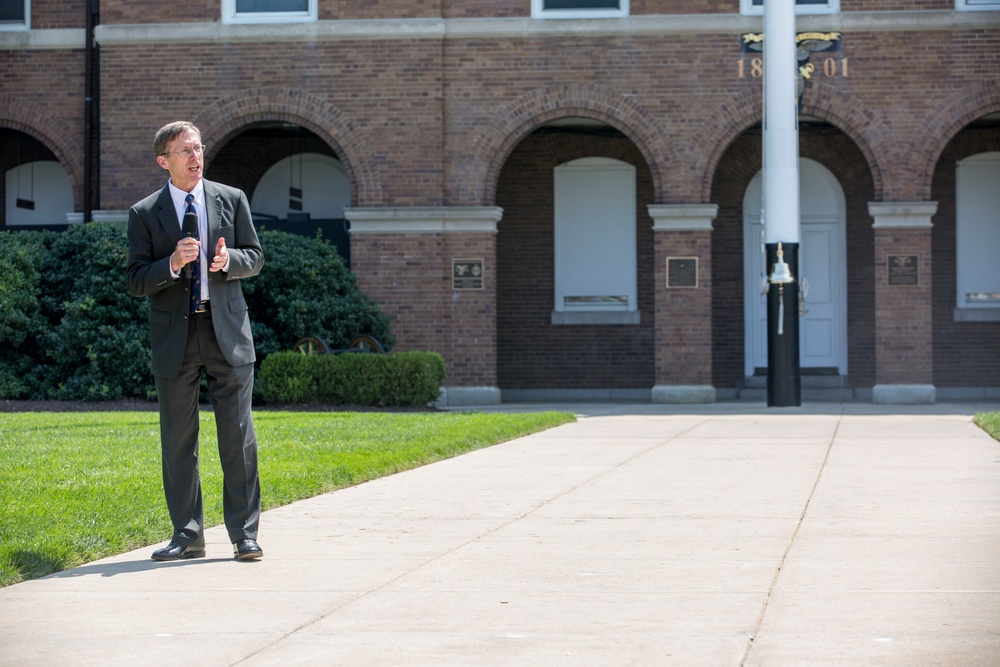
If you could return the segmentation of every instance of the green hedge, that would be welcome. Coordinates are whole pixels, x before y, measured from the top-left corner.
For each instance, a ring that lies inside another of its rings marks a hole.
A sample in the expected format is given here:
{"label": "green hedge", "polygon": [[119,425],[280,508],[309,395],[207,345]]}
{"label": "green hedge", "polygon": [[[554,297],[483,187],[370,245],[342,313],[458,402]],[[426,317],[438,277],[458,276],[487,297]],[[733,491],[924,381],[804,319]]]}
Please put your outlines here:
{"label": "green hedge", "polygon": [[298,352],[284,351],[270,354],[261,365],[259,378],[264,401],[282,404],[302,404],[319,403],[392,407],[406,407],[425,406],[437,399],[446,371],[442,357],[438,353],[413,351],[388,355],[354,353],[306,355]]}
{"label": "green hedge", "polygon": [[44,234],[22,235],[3,233],[0,237],[0,397],[15,397],[28,395],[35,386],[33,380],[34,359],[40,355],[40,342],[35,335],[46,328],[46,319],[42,316],[39,294],[41,259],[46,252]]}
{"label": "green hedge", "polygon": [[0,394],[0,398],[112,400],[123,397],[148,397],[152,385],[148,329],[148,302],[130,297],[124,279],[127,250],[124,225],[97,224],[70,226],[65,232],[37,231],[0,232],[0,311],[4,324],[0,331]]}
{"label": "green hedge", "polygon": [[389,351],[395,342],[388,317],[358,288],[355,275],[346,267],[333,245],[319,238],[309,238],[284,232],[261,229],[259,235],[265,258],[264,267],[259,275],[242,283],[244,293],[248,303],[257,356],[261,359],[270,353],[290,349],[302,337],[315,336],[323,340],[333,349],[346,349],[358,335],[368,335],[377,339]]}
{"label": "green hedge", "polygon": [[[124,223],[89,223],[70,226],[66,231],[21,230],[0,232],[0,399],[114,400],[122,398],[154,398],[155,388],[150,368],[148,300],[133,297],[126,287],[127,235]],[[259,234],[266,261],[260,275],[242,282],[248,302],[258,361],[272,352],[290,349],[300,337],[317,335],[334,348],[346,348],[357,335],[375,336],[387,350],[395,343],[388,317],[359,290],[354,275],[346,268],[333,246],[322,239],[302,237],[283,232],[262,230]]]}

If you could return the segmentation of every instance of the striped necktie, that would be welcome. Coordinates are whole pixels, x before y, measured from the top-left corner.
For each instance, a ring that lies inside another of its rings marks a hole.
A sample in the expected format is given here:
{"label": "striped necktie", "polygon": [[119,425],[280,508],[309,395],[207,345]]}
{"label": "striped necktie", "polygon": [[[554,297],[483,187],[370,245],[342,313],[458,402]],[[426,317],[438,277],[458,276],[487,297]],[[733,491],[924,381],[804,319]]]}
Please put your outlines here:
{"label": "striped necktie", "polygon": [[[189,311],[192,315],[201,305],[201,279],[200,262],[201,254],[199,250],[197,258],[190,265],[192,270],[190,284],[190,298]],[[185,198],[187,205],[185,210],[183,228],[187,234],[191,235],[197,239],[199,238],[198,229],[198,220],[197,213],[194,203],[194,195],[188,194]],[[194,230],[192,235],[189,230]]]}

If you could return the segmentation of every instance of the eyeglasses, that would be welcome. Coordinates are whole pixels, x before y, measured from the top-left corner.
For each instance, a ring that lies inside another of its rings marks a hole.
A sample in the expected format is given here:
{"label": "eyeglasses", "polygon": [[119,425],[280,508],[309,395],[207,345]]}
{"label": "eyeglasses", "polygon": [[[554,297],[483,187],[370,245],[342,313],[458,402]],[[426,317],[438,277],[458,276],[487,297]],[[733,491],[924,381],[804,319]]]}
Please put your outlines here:
{"label": "eyeglasses", "polygon": [[172,154],[181,156],[185,160],[190,158],[193,154],[202,155],[207,147],[203,144],[198,146],[185,148],[179,151],[168,152],[161,153],[161,155],[166,157]]}

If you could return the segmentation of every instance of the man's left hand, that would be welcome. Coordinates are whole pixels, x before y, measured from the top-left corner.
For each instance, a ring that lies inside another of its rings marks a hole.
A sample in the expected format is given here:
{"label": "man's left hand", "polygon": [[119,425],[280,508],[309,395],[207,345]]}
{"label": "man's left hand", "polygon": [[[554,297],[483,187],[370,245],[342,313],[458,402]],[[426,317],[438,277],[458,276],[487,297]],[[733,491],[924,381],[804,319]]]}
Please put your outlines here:
{"label": "man's left hand", "polygon": [[209,271],[216,272],[223,270],[229,261],[229,255],[228,250],[226,247],[224,238],[220,237],[217,243],[214,256]]}

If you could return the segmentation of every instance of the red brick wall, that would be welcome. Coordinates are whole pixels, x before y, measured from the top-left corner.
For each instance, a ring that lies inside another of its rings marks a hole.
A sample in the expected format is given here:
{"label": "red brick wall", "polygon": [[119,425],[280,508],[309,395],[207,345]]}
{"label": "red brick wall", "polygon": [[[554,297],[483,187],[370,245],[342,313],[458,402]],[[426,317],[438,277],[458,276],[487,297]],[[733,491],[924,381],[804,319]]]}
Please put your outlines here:
{"label": "red brick wall", "polygon": [[[444,294],[442,320],[445,332],[441,339],[447,343],[445,347],[435,346],[427,348],[441,352],[446,357],[448,368],[447,386],[497,386],[496,326],[497,322],[496,293],[497,289],[496,234],[482,232],[462,232],[445,234],[445,272],[441,285]],[[483,289],[452,290],[451,268],[453,259],[483,259]]]}
{"label": "red brick wall", "polygon": [[355,19],[370,19],[437,18],[441,17],[442,0],[368,0],[361,2],[354,0],[318,0],[319,4],[318,9],[320,20]]}
{"label": "red brick wall", "polygon": [[[442,353],[447,365],[446,386],[496,386],[495,325],[496,318],[495,305],[496,274],[495,235],[484,232],[461,232],[457,233],[420,233],[354,234],[351,244],[352,263],[367,268],[358,275],[359,287],[390,315],[397,342],[394,351],[427,350]],[[484,290],[452,290],[451,264],[453,259],[483,259]]]}
{"label": "red brick wall", "polygon": [[251,133],[245,133],[227,142],[220,148],[212,147],[205,171],[205,178],[244,189],[249,199],[253,196],[256,187],[263,176],[274,164],[291,155],[302,153],[318,153],[337,158],[337,154],[321,138],[313,136],[308,138],[290,141],[277,137],[264,138]]}
{"label": "red brick wall", "polygon": [[[531,15],[531,0],[482,0],[472,3],[449,0],[368,0],[364,3],[353,0],[318,0],[319,20],[375,19],[386,18],[482,18],[527,17]],[[148,3],[125,0],[101,0],[102,23],[167,23],[197,21],[219,21],[221,14],[221,0],[181,0],[170,3]],[[702,14],[739,14],[740,0],[687,0],[681,3],[674,0],[630,0],[630,14],[634,16],[651,15]],[[955,5],[949,0],[905,0],[901,2],[890,2],[886,0],[841,0],[842,12],[861,11],[952,9]],[[49,0],[37,3],[46,6],[43,10],[58,15],[58,1]],[[36,2],[32,3],[32,14],[36,14]],[[75,0],[74,4],[80,4],[82,17],[82,0]],[[54,6],[56,11],[48,10],[47,6]]]}
{"label": "red brick wall", "polygon": [[897,2],[890,0],[840,0],[841,12],[878,11],[900,11],[923,10],[951,10],[955,8],[954,0],[901,0]]}
{"label": "red brick wall", "polygon": [[[87,18],[86,14],[89,4],[89,0],[32,0],[30,8],[30,29],[51,29],[84,28]],[[24,0],[15,0],[19,2]]]}
{"label": "red brick wall", "polygon": [[[212,21],[217,22],[221,20],[222,0],[177,0],[167,3],[139,2],[132,0],[101,0],[101,23],[132,24],[155,23],[178,23]],[[318,0],[318,20],[434,18],[441,17],[442,0],[366,0],[362,2],[355,0]],[[514,0],[514,4],[522,4],[528,0]],[[500,8],[511,2],[498,2]]]}
{"label": "red brick wall", "polygon": [[[875,339],[876,351],[876,384],[932,384],[933,354],[932,337],[931,302],[932,267],[931,262],[931,234],[928,228],[877,228],[875,232],[875,271],[876,315]],[[896,255],[918,256],[919,284],[914,286],[888,285],[887,257]]]}
{"label": "red brick wall", "polygon": [[531,16],[531,0],[483,0],[479,2],[471,3],[464,0],[440,0],[441,10],[440,15],[446,18],[502,18]]}
{"label": "red brick wall", "polygon": [[152,24],[159,23],[218,22],[221,17],[221,0],[176,0],[166,3],[161,2],[128,0],[101,0],[100,7],[101,24]]}
{"label": "red brick wall", "polygon": [[[711,385],[713,340],[712,319],[712,233],[708,231],[662,231],[655,231],[654,285],[655,291],[655,385]],[[698,288],[666,288],[667,280],[666,262],[668,257],[698,257]]]}
{"label": "red brick wall", "polygon": [[[355,0],[319,0],[318,11],[320,20],[399,18],[432,18],[436,17],[457,18],[526,17],[531,15],[531,0],[482,0],[472,3],[455,0],[368,0],[362,3]],[[120,23],[176,22],[218,20],[221,15],[221,0],[182,0],[171,3],[149,3],[124,0],[102,0],[101,7],[102,21]],[[740,0],[630,0],[630,14],[634,16],[684,14],[739,14]],[[897,3],[886,0],[841,0],[842,12],[860,11],[945,10],[954,8],[952,0],[903,0]],[[44,4],[59,5],[55,0],[49,0]]]}
{"label": "red brick wall", "polygon": [[[660,203],[703,203],[701,175],[711,152],[697,142],[713,122],[701,111],[731,103],[734,96],[749,85],[736,80],[734,64],[731,75],[720,63],[734,62],[739,42],[734,35],[700,35],[696,37],[612,36],[578,35],[546,39],[468,39],[449,42],[445,56],[449,111],[446,128],[446,199],[459,205],[493,202],[493,188],[507,157],[524,135],[545,122],[567,116],[585,116],[606,122],[632,137],[653,174],[655,195]],[[707,85],[705,69],[671,64],[681,63],[711,63],[712,84]],[[581,60],[580,54],[600,54],[600,58]]]}
{"label": "red brick wall", "polygon": [[[316,45],[295,43],[210,45],[166,44],[154,50],[138,46],[123,46],[103,51],[103,68],[117,73],[103,80],[102,136],[115,138],[102,147],[104,208],[125,208],[163,183],[162,171],[152,158],[151,145],[156,128],[175,119],[191,119],[200,126],[211,157],[232,131],[260,121],[287,120],[324,128],[350,152],[339,154],[349,172],[358,178],[355,205],[429,206],[442,205],[441,134],[441,82],[436,70],[440,55],[440,42],[417,40],[391,46],[388,42],[350,41]],[[168,95],[163,90],[163,62],[186,63],[171,71]],[[248,67],[262,51],[275,54],[267,62]],[[259,95],[253,91],[281,91],[273,96]],[[292,79],[299,90],[288,91],[288,81]],[[107,100],[123,100],[128,104],[109,104]]]}
{"label": "red brick wall", "polygon": [[[76,210],[83,210],[84,50],[71,49],[67,50],[32,50],[0,51],[0,127],[16,130],[43,144],[66,171],[73,191]],[[6,160],[16,158],[16,141],[0,145]],[[28,155],[23,155],[21,163],[28,161]],[[8,134],[12,139],[16,134]]]}
{"label": "red brick wall", "polygon": [[743,199],[745,191],[761,164],[761,141],[759,131],[741,136],[730,146],[721,160],[715,176],[711,201],[719,206],[719,212],[713,224],[712,241],[712,270],[713,384],[717,389],[732,389],[744,386],[744,342],[745,338],[744,307]]}
{"label": "red brick wall", "polygon": [[439,350],[447,329],[443,319],[447,295],[444,284],[448,274],[446,270],[446,245],[442,234],[356,234],[352,236],[351,251],[352,265],[366,267],[358,275],[359,286],[391,316],[398,350]]}
{"label": "red brick wall", "polygon": [[[497,315],[497,346],[499,386],[503,389],[560,389],[651,388],[654,383],[653,321],[653,233],[646,207],[653,201],[650,172],[632,144],[626,138],[596,138],[560,134],[528,136],[512,153],[506,163],[497,188],[497,203],[505,212],[498,226],[497,249],[498,274]],[[554,273],[553,168],[572,159],[595,156],[615,158],[633,164],[637,170],[637,234],[638,302],[642,320],[640,325],[551,325],[551,313],[554,307]]]}

